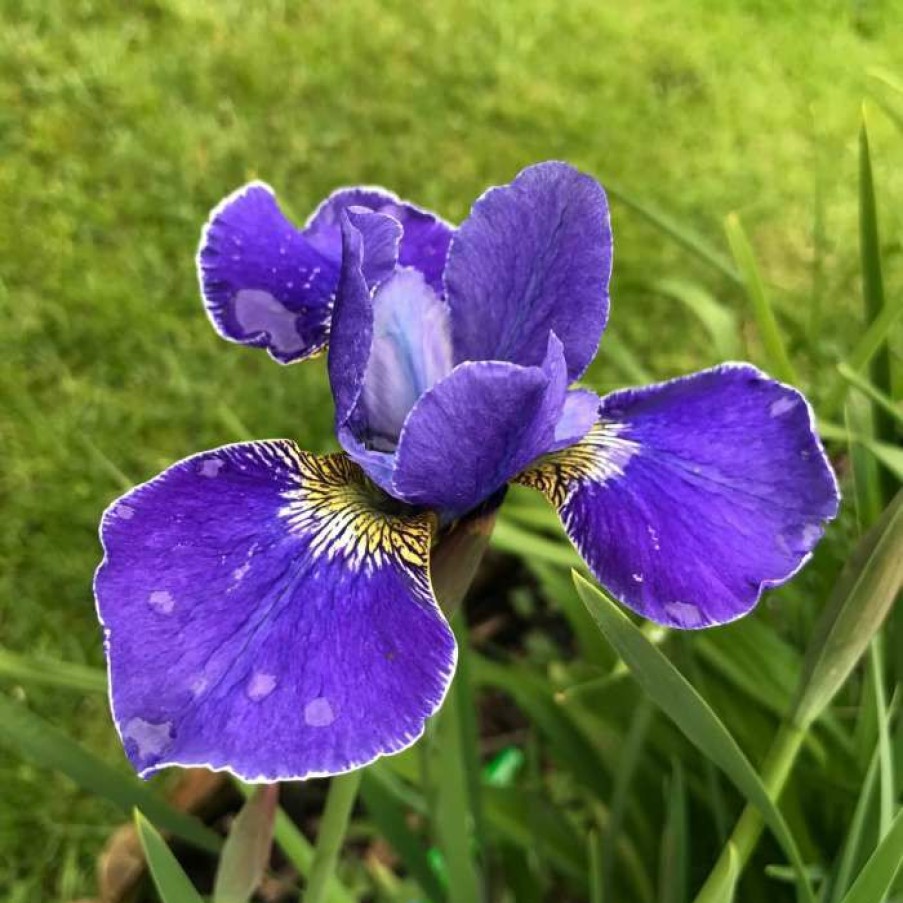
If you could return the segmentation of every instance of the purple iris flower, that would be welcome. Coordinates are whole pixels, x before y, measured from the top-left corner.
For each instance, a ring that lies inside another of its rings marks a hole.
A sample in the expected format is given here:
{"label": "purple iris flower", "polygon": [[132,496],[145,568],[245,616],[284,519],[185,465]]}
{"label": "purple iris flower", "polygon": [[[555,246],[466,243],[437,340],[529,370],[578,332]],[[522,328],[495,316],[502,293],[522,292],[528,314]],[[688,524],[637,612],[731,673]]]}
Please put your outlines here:
{"label": "purple iris flower", "polygon": [[268,186],[253,182],[222,201],[204,230],[198,260],[205,307],[219,333],[231,341],[264,348],[282,364],[302,360],[326,349],[342,453],[315,457],[286,440],[239,443],[185,459],[111,504],[101,523],[104,559],[96,575],[97,608],[106,632],[113,713],[128,756],[144,777],[168,765],[203,765],[254,780],[298,779],[347,771],[412,744],[443,700],[455,667],[456,643],[431,588],[430,552],[459,519],[498,502],[512,480],[537,488],[557,507],[566,532],[600,582],[635,612],[672,628],[698,628],[730,622],[753,608],[763,590],[786,581],[804,564],[838,506],[838,490],[803,395],[747,364],[727,364],[665,383],[598,396],[572,386],[594,358],[608,315],[612,242],[606,194],[593,179],[560,162],[526,168],[511,184],[486,191],[458,229],[378,188],[342,190],[328,198],[302,230],[285,218]]}

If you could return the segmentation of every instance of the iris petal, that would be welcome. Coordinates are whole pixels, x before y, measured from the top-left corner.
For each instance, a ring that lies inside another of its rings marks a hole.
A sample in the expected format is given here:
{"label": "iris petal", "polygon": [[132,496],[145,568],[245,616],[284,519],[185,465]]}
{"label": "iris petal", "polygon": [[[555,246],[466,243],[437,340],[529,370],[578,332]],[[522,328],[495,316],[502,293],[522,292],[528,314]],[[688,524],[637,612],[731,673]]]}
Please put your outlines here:
{"label": "iris petal", "polygon": [[555,431],[563,410],[567,379],[561,342],[551,335],[542,367],[524,367],[505,362],[485,361],[459,364],[452,372],[421,397],[409,415],[399,443],[392,492],[406,501],[440,510],[446,515],[459,516],[495,493],[531,461],[555,447]]}
{"label": "iris petal", "polygon": [[567,533],[599,581],[636,612],[659,623],[680,628],[698,628],[729,622],[752,609],[764,589],[786,581],[805,563],[823,532],[823,523],[836,515],[838,500],[836,481],[814,429],[811,410],[800,392],[772,380],[750,365],[726,365],[662,384],[614,393],[602,399],[598,424],[578,445],[549,457],[519,478],[543,492],[558,508]]}
{"label": "iris petal", "polygon": [[451,314],[456,361],[502,360],[527,366],[540,364],[545,354],[548,335],[552,330],[563,343],[570,381],[579,377],[595,355],[608,315],[608,285],[611,268],[612,242],[608,208],[604,191],[594,180],[564,163],[550,162],[526,168],[510,185],[491,189],[480,198],[456,233],[448,258],[445,279]]}
{"label": "iris petal", "polygon": [[412,744],[442,700],[454,669],[455,642],[432,593],[428,571],[432,526],[431,516],[390,513],[381,492],[342,454],[315,459],[285,440],[228,446],[182,461],[113,504],[103,518],[101,534],[106,555],[95,580],[98,610],[106,631],[114,716],[127,753],[144,777],[170,764],[227,769],[245,779],[274,781],[340,773]]}
{"label": "iris petal", "polygon": [[322,351],[328,342],[333,298],[339,276],[341,256],[341,216],[351,207],[382,211],[406,230],[399,248],[402,264],[420,268],[432,284],[439,286],[453,229],[436,216],[398,199],[394,194],[380,189],[341,189],[326,200],[303,229],[297,229],[281,211],[270,186],[255,181],[228,196],[214,209],[203,231],[197,262],[204,305],[219,335],[233,342],[267,349],[272,357],[283,364],[308,358]]}
{"label": "iris petal", "polygon": [[420,396],[452,370],[452,350],[447,308],[416,269],[400,269],[380,286],[373,299],[373,341],[364,379],[362,401],[368,436],[373,447],[394,450],[407,415]]}
{"label": "iris petal", "polygon": [[325,256],[314,248],[283,214],[270,187],[261,183],[250,183],[226,198],[213,212],[204,230],[198,255],[198,271],[206,310],[216,330],[224,339],[265,349],[281,364],[304,359],[323,351],[328,338],[331,301],[338,273],[337,261]]}

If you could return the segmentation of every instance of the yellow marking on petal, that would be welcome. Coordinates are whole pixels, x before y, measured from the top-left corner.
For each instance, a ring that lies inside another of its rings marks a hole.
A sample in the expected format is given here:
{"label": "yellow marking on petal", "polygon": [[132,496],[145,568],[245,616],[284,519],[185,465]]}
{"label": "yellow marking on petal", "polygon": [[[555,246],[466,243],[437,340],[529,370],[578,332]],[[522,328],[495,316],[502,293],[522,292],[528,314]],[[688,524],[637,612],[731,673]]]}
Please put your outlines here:
{"label": "yellow marking on petal", "polygon": [[352,568],[381,567],[390,563],[400,564],[410,570],[418,580],[428,580],[429,557],[435,518],[431,513],[409,514],[395,511],[397,504],[369,479],[360,467],[342,453],[318,457],[299,450],[294,445],[273,443],[271,451],[284,461],[297,486],[281,493],[287,504],[280,511],[292,531],[311,536],[311,552],[330,561],[339,555]]}
{"label": "yellow marking on petal", "polygon": [[567,500],[575,485],[587,481],[603,484],[613,478],[623,475],[625,465],[640,449],[640,443],[620,436],[628,429],[628,424],[600,421],[594,425],[586,436],[575,445],[543,457],[533,466],[518,476],[514,481],[539,491],[554,505],[560,508]]}

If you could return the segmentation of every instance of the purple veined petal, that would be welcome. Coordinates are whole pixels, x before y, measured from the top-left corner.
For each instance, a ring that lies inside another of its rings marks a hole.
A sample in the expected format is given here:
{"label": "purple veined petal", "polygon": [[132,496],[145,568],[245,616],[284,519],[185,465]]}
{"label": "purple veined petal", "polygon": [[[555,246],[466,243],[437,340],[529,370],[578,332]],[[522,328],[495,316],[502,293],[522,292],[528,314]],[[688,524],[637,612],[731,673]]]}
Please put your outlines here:
{"label": "purple veined petal", "polygon": [[566,390],[567,374],[561,343],[553,334],[549,338],[543,367],[524,367],[506,362],[482,361],[462,363],[418,400],[407,419],[398,446],[392,494],[406,501],[439,510],[446,516],[460,516],[498,491],[531,461],[554,447],[556,426],[561,418]]}
{"label": "purple veined petal", "polygon": [[355,208],[344,213],[342,263],[337,289],[328,362],[329,377],[336,406],[336,425],[338,430],[349,422],[355,412],[363,387],[364,378],[373,341],[374,317],[372,291],[378,279],[387,277],[395,269],[394,254],[399,233],[398,223],[385,214],[360,211]]}
{"label": "purple veined petal", "polygon": [[388,513],[385,498],[344,454],[315,458],[285,440],[231,445],[184,460],[114,503],[103,516],[101,535],[105,556],[94,581],[98,612],[105,629],[114,717],[129,759],[143,777],[171,765],[227,770],[249,781],[291,780],[344,772],[411,745],[422,732],[425,720],[441,705],[455,666],[454,638],[438,607],[428,577],[433,518],[429,515]]}
{"label": "purple veined petal", "polygon": [[343,210],[353,207],[363,208],[390,216],[401,224],[403,231],[399,252],[399,265],[418,269],[436,291],[442,292],[442,277],[451,240],[454,233],[454,227],[432,212],[400,199],[393,193],[382,188],[365,186],[339,189],[323,202],[307,223],[305,231],[312,244],[329,258],[337,260],[341,257],[341,216]]}
{"label": "purple veined petal", "polygon": [[470,215],[455,233],[445,272],[446,291],[451,313],[456,361],[501,360],[523,365],[538,365],[543,359],[550,330],[563,342],[570,381],[579,378],[594,357],[607,320],[609,303],[608,288],[612,258],[612,239],[606,194],[595,180],[564,163],[548,162],[527,168],[509,185],[488,190],[474,205]]}
{"label": "purple veined petal", "polygon": [[432,284],[439,287],[453,228],[433,214],[409,204],[383,189],[340,189],[323,202],[303,230],[295,227],[281,211],[271,188],[262,182],[252,182],[227,197],[214,209],[202,233],[197,261],[199,278],[206,309],[218,334],[232,342],[265,348],[277,362],[289,363],[314,356],[325,348],[329,338],[332,304],[341,262],[341,216],[350,206],[383,212],[405,229],[398,251],[402,265],[419,267]]}
{"label": "purple veined petal", "polygon": [[217,332],[226,340],[266,349],[275,360],[286,364],[319,354],[327,345],[333,295],[338,275],[338,260],[329,258],[313,247],[281,211],[271,188],[260,182],[252,182],[227,197],[214,209],[203,231],[196,261],[204,306]]}
{"label": "purple veined petal", "polygon": [[811,409],[799,391],[774,381],[749,364],[729,364],[657,385],[617,392],[602,399],[598,424],[578,445],[546,458],[520,477],[520,481],[542,491],[558,509],[567,533],[599,581],[634,611],[656,622],[678,628],[698,628],[727,623],[752,610],[764,589],[784,583],[804,565],[823,532],[823,524],[836,515],[839,498],[836,480],[817,435]]}

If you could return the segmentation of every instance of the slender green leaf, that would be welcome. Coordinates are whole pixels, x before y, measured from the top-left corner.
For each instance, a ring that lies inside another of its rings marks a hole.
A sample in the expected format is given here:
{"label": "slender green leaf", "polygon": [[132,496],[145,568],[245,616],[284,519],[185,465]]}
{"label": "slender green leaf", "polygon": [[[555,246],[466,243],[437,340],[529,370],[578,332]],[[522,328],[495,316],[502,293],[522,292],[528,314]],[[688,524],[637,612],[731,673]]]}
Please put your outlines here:
{"label": "slender green leaf", "polygon": [[247,903],[264,877],[270,858],[278,796],[278,784],[259,786],[244,805],[234,820],[223,848],[216,873],[213,897],[214,903]]}
{"label": "slender green leaf", "polygon": [[739,856],[733,843],[729,841],[726,850],[727,855],[722,855],[719,859],[715,870],[709,878],[701,893],[696,896],[694,903],[733,903],[736,892],[736,888],[741,872],[741,865]]}
{"label": "slender green leaf", "polygon": [[775,376],[786,382],[796,384],[798,381],[792,364],[786,350],[782,336],[758,269],[753,252],[739,219],[736,214],[730,214],[727,218],[725,224],[728,240],[742,277],[743,284],[750,302],[768,364]]}
{"label": "slender green leaf", "polygon": [[154,883],[163,903],[203,903],[201,897],[163,839],[150,822],[136,808],[134,815],[136,829]]}
{"label": "slender green leaf", "polygon": [[520,787],[502,788],[484,787],[485,805],[487,821],[493,834],[501,841],[540,856],[562,875],[567,876],[578,888],[586,888],[588,880],[588,863],[585,844],[568,819],[544,797],[537,793]]}
{"label": "slender green leaf", "polygon": [[890,831],[895,805],[895,789],[894,760],[890,732],[890,721],[884,686],[884,672],[881,638],[880,632],[872,640],[869,651],[869,660],[872,678],[871,682],[878,728],[878,740],[880,775],[879,837],[883,838]]}
{"label": "slender green leaf", "polygon": [[615,856],[617,838],[621,835],[632,782],[637,769],[653,718],[654,710],[648,699],[643,698],[633,717],[624,743],[622,747],[615,777],[610,808],[610,816],[606,829],[606,840],[602,863],[603,873],[603,896],[605,900],[612,899],[614,884]]}
{"label": "slender green leaf", "polygon": [[869,812],[877,785],[879,766],[879,749],[876,748],[865,776],[833,878],[827,903],[838,903],[849,888],[855,866],[863,846]]}
{"label": "slender green leaf", "polygon": [[[605,876],[603,862],[605,852],[602,848],[599,832],[595,830],[589,830],[587,837],[587,849],[589,864],[589,903],[605,903],[608,899],[605,889]],[[616,839],[612,838],[605,845],[615,847]]]}
{"label": "slender green leaf", "polygon": [[848,892],[841,903],[882,903],[890,890],[903,862],[903,809],[896,817],[888,833],[873,853]]}
{"label": "slender green leaf", "polygon": [[640,686],[689,739],[695,745],[724,771],[752,804],[757,808],[784,848],[797,873],[808,900],[814,899],[797,845],[784,819],[756,771],[718,717],[665,656],[644,638],[642,633],[617,607],[606,595],[575,573],[574,578],[579,592],[600,628],[629,667]]}
{"label": "slender green leaf", "polygon": [[667,801],[667,812],[661,847],[660,859],[658,903],[686,903],[688,890],[689,836],[687,818],[687,805],[685,781],[679,760],[674,760]]}
{"label": "slender green leaf", "polygon": [[803,675],[795,707],[795,719],[799,725],[808,726],[818,717],[845,681],[885,619],[903,583],[903,491],[900,491],[874,527],[859,542],[816,626],[804,663]]}
{"label": "slender green leaf", "polygon": [[105,694],[107,690],[107,678],[103,671],[91,667],[68,662],[40,657],[26,657],[0,648],[0,677],[8,678],[20,683],[53,686],[76,692]]}
{"label": "slender green leaf", "polygon": [[399,856],[407,871],[418,884],[431,903],[444,903],[447,895],[428,857],[426,848],[408,825],[406,807],[395,791],[394,784],[389,775],[379,762],[366,769],[361,786],[361,795],[369,816],[377,828],[381,836],[385,838]]}
{"label": "slender green leaf", "polygon": [[570,544],[543,536],[535,532],[523,529],[515,525],[503,515],[497,522],[491,540],[492,545],[496,548],[524,558],[533,558],[550,563],[571,567],[580,565],[579,557]]}
{"label": "slender green leaf", "polygon": [[871,409],[866,400],[859,396],[854,395],[849,397],[844,409],[844,421],[847,432],[847,442],[850,458],[853,489],[852,496],[855,506],[857,521],[860,531],[864,531],[879,519],[883,507],[877,457],[861,442],[853,437],[858,434],[867,435],[871,433]]}
{"label": "slender green leaf", "polygon": [[663,279],[653,284],[655,290],[682,303],[695,315],[710,337],[713,354],[720,360],[737,358],[741,356],[740,335],[739,324],[735,315],[729,308],[719,302],[703,287],[685,280],[673,279]]}
{"label": "slender green leaf", "polygon": [[668,236],[699,259],[733,282],[740,284],[741,277],[726,258],[698,235],[666,214],[617,187],[613,186],[607,179],[605,184],[609,194],[629,208],[640,215],[664,234]]}
{"label": "slender green leaf", "polygon": [[47,723],[38,716],[0,694],[0,742],[39,765],[63,773],[87,792],[108,799],[127,813],[137,806],[159,827],[205,850],[216,852],[221,844],[219,836],[195,818],[174,808],[137,777],[116,770],[63,732]]}
{"label": "slender green leaf", "polygon": [[[886,305],[883,280],[876,202],[866,119],[864,111],[859,140],[859,162],[860,166],[859,201],[860,248],[863,298],[865,303],[866,322],[871,325],[880,320]],[[892,387],[890,349],[885,339],[876,351],[870,363],[871,381],[879,392],[890,394]],[[893,420],[881,406],[875,404],[874,411],[875,437],[880,442],[893,443],[895,438],[895,428]],[[896,488],[897,480],[885,470],[881,475],[884,501],[889,502]]]}
{"label": "slender green leaf", "polygon": [[826,439],[853,442],[861,445],[865,448],[899,478],[903,481],[903,451],[900,447],[876,441],[860,430],[845,428],[829,422],[819,421],[819,431]]}
{"label": "slender green leaf", "polygon": [[347,832],[362,775],[361,768],[333,776],[330,780],[325,807],[319,824],[316,844],[303,899],[305,903],[321,903],[327,899],[329,884],[335,873],[336,867]]}
{"label": "slender green leaf", "polygon": [[653,374],[643,365],[639,357],[631,350],[627,344],[616,335],[606,333],[604,340],[604,347],[605,359],[626,379],[635,384],[647,384],[654,380]]}
{"label": "slender green leaf", "polygon": [[[273,837],[276,844],[301,877],[305,879],[309,876],[314,857],[314,847],[285,812],[277,806],[275,818]],[[356,897],[340,883],[334,873],[326,887],[326,903],[356,903]],[[236,785],[246,799],[250,799],[256,789],[254,785],[250,785],[235,781]]]}
{"label": "slender green leaf", "polygon": [[453,681],[438,719],[436,812],[433,822],[448,877],[448,898],[451,903],[474,903],[483,899],[482,880],[472,854],[475,825],[467,760],[470,754],[467,749],[462,708],[467,697],[465,689],[459,686],[462,677],[458,673]]}
{"label": "slender green leaf", "polygon": [[878,407],[885,411],[892,420],[899,426],[903,426],[903,407],[893,402],[889,396],[880,391],[859,373],[852,369],[847,364],[842,362],[838,366],[838,370],[843,378],[851,385],[858,389]]}

